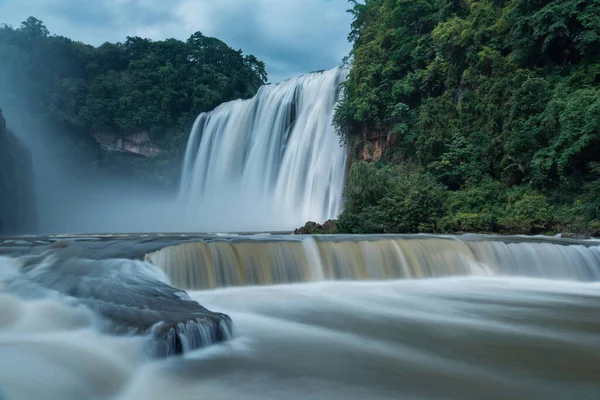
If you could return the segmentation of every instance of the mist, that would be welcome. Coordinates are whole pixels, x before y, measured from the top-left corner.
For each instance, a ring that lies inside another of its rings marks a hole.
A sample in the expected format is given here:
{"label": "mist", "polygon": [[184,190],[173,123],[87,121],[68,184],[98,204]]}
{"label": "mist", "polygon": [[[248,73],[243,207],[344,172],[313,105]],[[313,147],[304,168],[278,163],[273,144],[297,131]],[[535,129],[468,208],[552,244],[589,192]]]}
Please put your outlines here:
{"label": "mist", "polygon": [[[36,199],[39,231],[30,233],[50,234],[134,233],[141,232],[233,232],[286,231],[299,224],[300,220],[284,213],[266,200],[257,204],[239,196],[239,192],[231,192],[225,187],[208,194],[196,203],[191,203],[179,197],[178,188],[164,188],[142,182],[134,178],[116,175],[103,170],[92,161],[84,159],[90,152],[82,154],[72,154],[79,148],[71,143],[72,137],[52,127],[45,126],[30,114],[9,106],[3,108],[10,130],[21,139],[31,152],[35,176]],[[87,136],[81,138],[102,156],[103,150]],[[0,108],[6,103],[0,97]]]}
{"label": "mist", "polygon": [[[119,177],[106,171],[95,165],[94,160],[84,159],[89,154],[73,154],[78,148],[68,142],[74,139],[52,127],[45,126],[30,114],[5,105],[4,99],[0,98],[9,129],[27,146],[31,153],[34,170],[39,232],[43,234],[58,233],[90,233],[156,231],[175,231],[181,229],[174,216],[177,193],[173,190],[151,186],[127,177]],[[97,151],[101,152],[100,147],[87,137],[82,139],[92,148],[97,145]]]}

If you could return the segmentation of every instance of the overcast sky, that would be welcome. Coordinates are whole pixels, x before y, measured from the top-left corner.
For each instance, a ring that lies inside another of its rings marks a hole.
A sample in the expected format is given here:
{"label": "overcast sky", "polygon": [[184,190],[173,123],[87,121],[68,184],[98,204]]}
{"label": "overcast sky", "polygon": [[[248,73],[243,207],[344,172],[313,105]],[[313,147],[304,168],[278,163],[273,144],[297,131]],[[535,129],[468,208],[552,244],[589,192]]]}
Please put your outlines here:
{"label": "overcast sky", "polygon": [[253,54],[266,63],[270,82],[275,83],[287,78],[311,71],[335,67],[350,50],[350,45],[346,40],[352,16],[345,12],[349,7],[346,0],[0,0],[0,23],[5,23],[16,27],[30,15],[42,20],[51,32],[95,45],[108,41],[123,41],[126,36],[140,36],[158,40],[172,37],[184,40],[196,31],[219,38],[232,47]]}

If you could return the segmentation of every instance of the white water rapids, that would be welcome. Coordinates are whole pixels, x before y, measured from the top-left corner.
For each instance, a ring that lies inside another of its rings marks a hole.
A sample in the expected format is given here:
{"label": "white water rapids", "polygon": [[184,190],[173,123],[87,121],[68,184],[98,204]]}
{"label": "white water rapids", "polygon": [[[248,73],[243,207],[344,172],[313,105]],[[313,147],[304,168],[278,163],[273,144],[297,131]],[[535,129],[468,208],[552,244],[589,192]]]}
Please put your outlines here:
{"label": "white water rapids", "polygon": [[154,362],[142,361],[140,340],[99,335],[84,324],[74,324],[80,317],[75,310],[65,309],[53,302],[26,303],[0,297],[3,313],[9,307],[29,316],[7,325],[4,319],[0,333],[0,385],[6,399],[145,399],[341,399],[528,399],[594,399],[599,391],[598,368],[600,349],[597,337],[600,326],[594,315],[600,304],[600,287],[596,284],[567,283],[505,278],[500,279],[464,278],[414,282],[326,283],[257,288],[251,287],[192,293],[193,297],[210,308],[229,313],[235,322],[237,336],[230,342],[194,352],[183,358]]}
{"label": "white water rapids", "polygon": [[[462,399],[596,399],[600,389],[600,320],[596,317],[600,302],[598,248],[594,246],[487,242],[460,243],[458,239],[440,243],[438,239],[416,238],[401,244],[410,271],[427,271],[434,277],[436,267],[446,275],[465,275],[418,279],[364,280],[347,269],[349,275],[318,282],[272,285],[245,286],[190,292],[190,297],[211,310],[228,314],[233,319],[233,337],[227,341],[174,357],[160,360],[149,358],[145,348],[148,339],[142,336],[113,336],[103,332],[101,319],[83,305],[92,303],[49,292],[34,296],[28,291],[13,292],[10,281],[22,275],[10,258],[0,258],[0,396],[3,400],[72,399],[148,400],[169,398],[184,399]],[[126,260],[108,260],[106,267],[113,268],[108,281],[94,273],[80,275],[81,287],[92,292],[118,287],[113,296],[117,305],[140,296],[130,290],[139,282],[150,284],[167,278],[151,264]],[[295,268],[312,267],[294,258],[294,251],[284,252],[268,238],[249,240],[231,239],[250,259],[276,261],[285,255]],[[389,251],[391,245],[375,241],[352,243],[331,239],[350,254],[355,245],[367,260],[402,260]],[[336,259],[335,250],[321,244],[326,258]],[[472,276],[482,269],[492,273],[488,276]],[[349,258],[358,272],[362,271],[358,260]],[[140,312],[151,302],[138,301]],[[105,252],[110,241],[95,247]],[[509,275],[525,273],[535,277],[528,278]],[[102,260],[92,266],[103,269]],[[350,277],[358,281],[336,281]],[[183,257],[184,253],[174,253],[172,257]]]}

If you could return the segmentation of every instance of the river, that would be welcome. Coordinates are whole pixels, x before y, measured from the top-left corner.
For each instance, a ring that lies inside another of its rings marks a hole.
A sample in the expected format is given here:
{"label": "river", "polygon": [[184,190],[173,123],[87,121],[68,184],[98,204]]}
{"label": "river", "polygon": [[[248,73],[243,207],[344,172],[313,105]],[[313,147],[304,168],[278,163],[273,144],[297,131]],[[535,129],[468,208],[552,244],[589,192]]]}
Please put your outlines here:
{"label": "river", "polygon": [[[0,257],[0,391],[4,399],[201,399],[597,399],[600,392],[600,322],[596,315],[600,306],[599,249],[595,242],[575,243],[558,240],[486,237],[316,237],[220,236],[176,238],[131,236],[127,238],[39,238],[3,244],[14,257],[48,251],[51,256],[71,248],[71,258],[83,253],[103,263],[107,257],[127,253],[142,261],[112,258],[112,262],[127,264],[108,284],[121,280],[131,285],[130,277],[141,273],[183,286],[195,286],[199,275],[173,275],[170,264],[161,264],[154,256],[175,254],[184,270],[191,268],[179,246],[192,247],[197,257],[206,257],[206,249],[220,248],[224,253],[211,253],[212,264],[194,263],[196,269],[222,268],[227,246],[246,252],[247,268],[280,273],[243,283],[233,274],[223,274],[213,288],[188,289],[189,296],[208,309],[229,315],[234,325],[228,340],[188,351],[183,356],[155,358],[147,353],[147,335],[114,335],[104,329],[106,322],[86,300],[51,289],[34,294],[16,290],[14,280],[25,275],[12,258]],[[344,265],[360,266],[365,259],[372,268],[354,273],[339,269],[341,255],[350,254]],[[387,269],[389,276],[379,276],[377,259],[406,263]],[[102,280],[91,281],[83,274],[80,286],[91,285],[100,289]],[[126,303],[127,289],[114,295],[114,304]],[[138,306],[160,308],[159,304],[142,301]],[[331,252],[340,246],[344,250],[337,256]],[[56,244],[70,240],[63,250]],[[431,271],[417,276],[414,271]],[[294,251],[281,250],[289,245]]]}

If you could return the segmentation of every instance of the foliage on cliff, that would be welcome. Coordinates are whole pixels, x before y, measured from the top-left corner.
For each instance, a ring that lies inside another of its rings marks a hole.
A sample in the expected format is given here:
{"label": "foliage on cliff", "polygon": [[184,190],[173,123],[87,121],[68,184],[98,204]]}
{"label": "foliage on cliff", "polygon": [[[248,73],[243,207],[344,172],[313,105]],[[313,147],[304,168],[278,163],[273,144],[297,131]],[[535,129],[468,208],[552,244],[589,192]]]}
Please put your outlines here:
{"label": "foliage on cliff", "polygon": [[529,233],[563,230],[599,231],[600,225],[600,108],[600,2],[577,0],[372,0],[361,3],[351,0],[354,19],[349,38],[354,44],[351,56],[351,70],[345,85],[345,97],[336,111],[335,122],[343,139],[355,152],[354,159],[359,158],[360,151],[381,136],[387,141],[381,158],[375,163],[354,162],[346,188],[347,207],[340,219],[337,230],[349,232],[475,231]]}
{"label": "foliage on cliff", "polygon": [[[51,35],[42,22],[30,16],[18,29],[0,24],[0,106],[12,109],[37,121],[53,135],[62,134],[56,141],[65,141],[65,135],[89,141],[93,133],[106,133],[123,136],[130,133],[147,132],[164,149],[174,152],[183,151],[188,133],[195,118],[201,112],[210,110],[225,101],[253,96],[266,79],[265,64],[252,55],[244,55],[241,50],[234,50],[222,41],[196,32],[185,41],[173,39],[154,41],[137,37],[127,37],[123,43],[105,43],[97,48],[61,36]],[[138,160],[121,158],[111,155],[105,160],[106,166],[129,170],[133,168],[150,169],[149,163],[168,164],[170,160]],[[72,152],[83,151],[80,147]]]}
{"label": "foliage on cliff", "polygon": [[6,92],[4,97],[18,100],[53,122],[85,132],[96,131],[119,133],[135,132],[143,130],[159,135],[175,127],[188,128],[198,113],[209,110],[228,100],[251,97],[266,80],[265,66],[252,55],[243,55],[242,50],[234,50],[221,41],[196,32],[185,42],[174,39],[155,41],[138,37],[129,37],[122,43],[105,43],[97,48],[60,36],[51,35],[41,21],[31,17],[18,28],[2,25],[0,29],[1,89]]}

